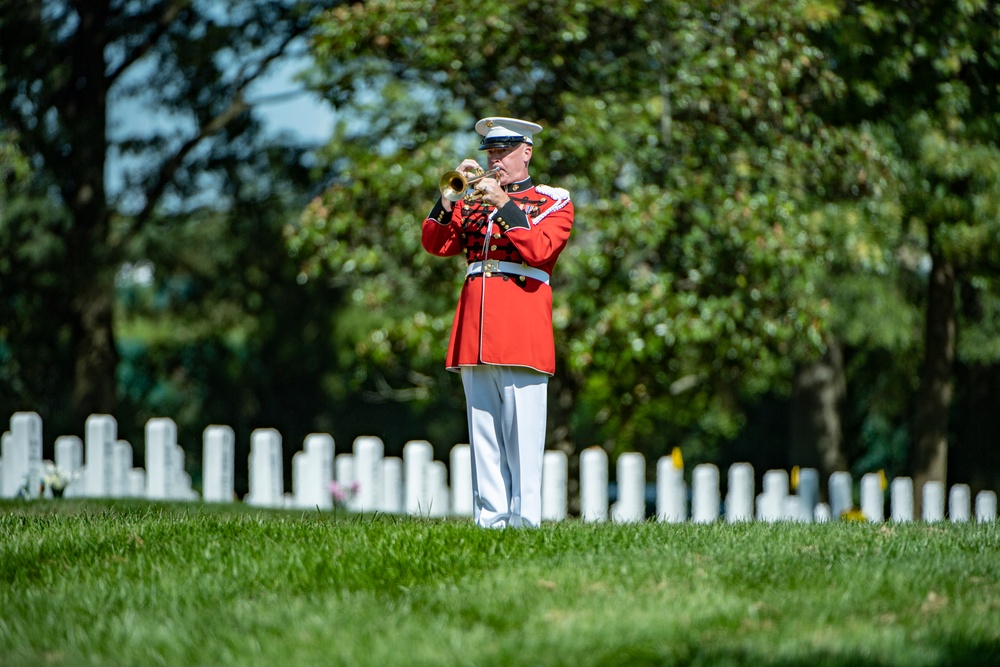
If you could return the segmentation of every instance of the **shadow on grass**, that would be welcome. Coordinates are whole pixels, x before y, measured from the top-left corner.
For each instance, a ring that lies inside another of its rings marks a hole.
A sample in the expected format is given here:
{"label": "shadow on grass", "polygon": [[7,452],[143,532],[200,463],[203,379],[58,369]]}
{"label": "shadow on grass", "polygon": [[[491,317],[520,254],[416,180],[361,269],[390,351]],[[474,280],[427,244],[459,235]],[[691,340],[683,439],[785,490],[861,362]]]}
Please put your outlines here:
{"label": "shadow on grass", "polygon": [[678,647],[668,655],[652,647],[628,647],[596,659],[592,664],[599,667],[661,667],[668,665],[744,665],[774,667],[875,667],[925,665],[964,667],[1000,667],[1000,641],[967,641],[954,639],[944,641],[934,647],[925,658],[915,662],[911,656],[878,658],[868,655],[866,651],[848,650],[833,652],[824,650],[811,652],[800,650],[794,656],[784,657],[763,654],[759,651],[733,647],[694,646]]}

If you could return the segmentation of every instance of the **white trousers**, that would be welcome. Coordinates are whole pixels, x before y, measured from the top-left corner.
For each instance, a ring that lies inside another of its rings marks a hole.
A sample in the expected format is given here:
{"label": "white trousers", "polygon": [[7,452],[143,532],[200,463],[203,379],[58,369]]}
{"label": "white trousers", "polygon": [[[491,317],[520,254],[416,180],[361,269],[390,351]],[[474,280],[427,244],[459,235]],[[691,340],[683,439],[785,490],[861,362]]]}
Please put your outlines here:
{"label": "white trousers", "polygon": [[494,528],[530,526],[537,527],[541,521],[541,484],[546,425],[548,376],[530,369],[507,366],[482,365],[462,367],[461,372],[466,399],[472,460],[472,486],[475,523],[480,526]]}

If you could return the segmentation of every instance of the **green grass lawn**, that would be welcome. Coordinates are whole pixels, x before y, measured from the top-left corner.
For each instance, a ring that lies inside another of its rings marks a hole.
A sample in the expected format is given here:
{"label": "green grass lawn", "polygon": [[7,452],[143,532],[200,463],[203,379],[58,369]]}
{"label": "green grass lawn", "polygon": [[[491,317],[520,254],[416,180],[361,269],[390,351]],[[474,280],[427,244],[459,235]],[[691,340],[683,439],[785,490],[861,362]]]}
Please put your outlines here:
{"label": "green grass lawn", "polygon": [[239,505],[215,506],[65,500],[0,503],[0,665],[715,665],[1000,665],[1000,525],[894,524],[594,525],[570,521],[530,531],[483,531],[466,521],[335,515],[330,513],[263,511]]}

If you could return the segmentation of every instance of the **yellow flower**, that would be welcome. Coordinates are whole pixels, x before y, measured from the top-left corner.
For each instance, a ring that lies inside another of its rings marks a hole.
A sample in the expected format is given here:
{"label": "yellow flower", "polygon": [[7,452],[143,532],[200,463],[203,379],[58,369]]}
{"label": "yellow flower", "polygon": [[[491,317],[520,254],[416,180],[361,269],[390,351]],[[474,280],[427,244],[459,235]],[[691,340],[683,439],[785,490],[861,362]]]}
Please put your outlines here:
{"label": "yellow flower", "polygon": [[678,470],[682,470],[684,466],[683,462],[683,458],[679,447],[673,447],[671,455],[673,467]]}

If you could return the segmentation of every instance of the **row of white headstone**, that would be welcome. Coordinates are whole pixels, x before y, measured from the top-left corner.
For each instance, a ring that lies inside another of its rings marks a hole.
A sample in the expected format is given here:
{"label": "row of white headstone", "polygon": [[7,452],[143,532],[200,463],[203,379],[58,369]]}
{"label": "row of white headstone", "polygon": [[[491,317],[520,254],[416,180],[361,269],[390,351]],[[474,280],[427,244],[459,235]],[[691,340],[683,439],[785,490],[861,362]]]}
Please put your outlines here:
{"label": "row of white headstone", "polygon": [[[338,505],[352,511],[439,517],[472,515],[471,451],[465,443],[451,448],[449,465],[433,459],[433,446],[418,439],[405,444],[402,458],[385,456],[382,440],[369,436],[356,438],[351,451],[335,455],[335,441],[329,434],[310,434],[292,458],[292,493],[285,493],[282,437],[276,429],[253,430],[248,464],[249,490],[243,502],[260,507],[330,509]],[[86,422],[84,442],[72,435],[56,438],[54,464],[42,461],[42,419],[34,412],[19,412],[11,417],[9,432],[3,434],[0,464],[0,497],[50,495],[42,471],[51,466],[71,481],[64,495],[94,497],[141,497],[161,500],[196,500],[173,420],[163,418],[150,419],[145,428],[145,468],[133,467],[131,444],[117,438],[117,423],[110,415],[92,415]],[[815,469],[797,470],[793,480],[784,469],[764,472],[762,493],[756,495],[754,469],[746,462],[729,467],[726,498],[721,498],[720,470],[710,463],[693,467],[689,491],[680,456],[664,456],[656,462],[655,520],[665,522],[820,521],[854,515],[876,523],[886,520],[886,480],[880,473],[865,473],[860,482],[860,510],[853,501],[853,480],[849,472],[832,473],[828,481],[828,502],[820,502],[820,477]],[[586,522],[638,522],[646,519],[646,463],[642,453],[621,453],[616,462],[616,502],[611,502],[608,454],[600,447],[591,447],[580,453],[580,518]],[[914,489],[912,479],[900,476],[889,484],[890,519],[897,522],[916,521],[996,521],[998,500],[995,491],[979,491],[973,505],[969,485],[955,484],[947,492],[944,483],[930,481],[921,488],[922,516],[914,517]],[[203,432],[203,486],[200,498],[207,503],[234,501],[235,440],[232,428],[213,424]],[[568,458],[564,452],[549,449],[543,456],[542,515],[545,521],[562,521],[568,517]]]}
{"label": "row of white headstone", "polygon": [[176,425],[169,419],[151,419],[146,425],[146,468],[134,467],[132,446],[128,441],[117,439],[117,421],[109,415],[92,415],[86,420],[84,441],[76,436],[60,436],[55,439],[55,462],[42,461],[42,419],[35,412],[17,412],[10,418],[10,431],[4,433],[0,442],[0,497],[24,496],[30,498],[51,494],[57,480],[49,479],[56,472],[60,478],[59,485],[66,483],[64,495],[91,497],[146,497],[156,499],[197,499],[197,495],[192,489],[191,477],[185,472],[184,451],[177,443]]}

